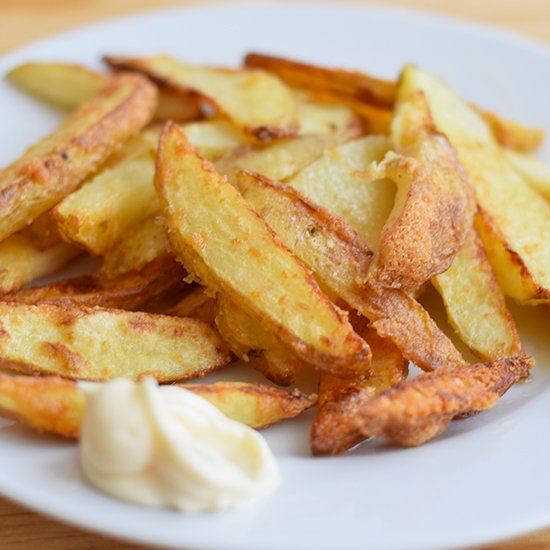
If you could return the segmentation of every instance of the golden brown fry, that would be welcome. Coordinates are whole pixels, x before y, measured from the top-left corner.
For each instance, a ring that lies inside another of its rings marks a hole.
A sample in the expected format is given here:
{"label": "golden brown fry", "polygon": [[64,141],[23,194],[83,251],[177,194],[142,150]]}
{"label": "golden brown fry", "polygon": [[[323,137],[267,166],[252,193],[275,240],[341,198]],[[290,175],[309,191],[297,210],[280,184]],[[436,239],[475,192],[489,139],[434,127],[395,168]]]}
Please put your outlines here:
{"label": "golden brown fry", "polygon": [[115,245],[126,232],[150,215],[158,213],[159,207],[153,184],[155,152],[158,141],[158,130],[148,130],[129,141],[119,153],[117,161],[111,163],[76,191],[70,194],[55,207],[53,213],[61,233],[66,241],[73,243],[97,255],[104,254]]}
{"label": "golden brown fry", "polygon": [[216,333],[201,321],[146,313],[77,306],[33,305],[0,302],[0,366],[38,374],[53,374],[73,379],[86,380],[105,380],[121,377],[136,379],[146,375],[152,376],[161,381],[172,381],[203,375],[226,364],[231,358]]}
{"label": "golden brown fry", "polygon": [[138,59],[108,56],[104,59],[112,68],[140,72],[155,81],[158,85],[181,93],[186,100],[190,98],[195,99],[199,105],[206,105],[232,121],[237,126],[261,140],[268,140],[297,134],[298,129],[296,113],[296,107],[292,93],[278,78],[263,71],[242,69],[238,70],[189,65],[178,61],[168,56],[155,56]]}
{"label": "golden brown fry", "polygon": [[187,286],[183,279],[187,275],[179,263],[172,257],[160,257],[137,271],[128,272],[113,279],[106,279],[97,274],[88,275],[60,281],[41,286],[15,292],[3,297],[3,301],[30,305],[37,304],[50,304],[62,306],[78,305],[76,306],[115,308],[129,310],[137,310],[151,307],[167,296]]}
{"label": "golden brown fry", "polygon": [[226,297],[220,294],[217,298],[215,324],[222,338],[235,355],[252,366],[273,382],[282,386],[288,386],[295,382],[303,363],[292,350],[273,334],[266,330],[236,304]]}
{"label": "golden brown fry", "polygon": [[546,200],[550,201],[550,165],[533,156],[525,154],[517,153],[508,149],[505,153],[507,158],[515,169],[525,180],[530,186],[547,199]]}
{"label": "golden brown fry", "polygon": [[381,338],[373,329],[360,330],[356,327],[357,332],[369,343],[373,354],[371,376],[349,381],[323,374],[320,383],[317,413],[310,434],[310,443],[312,454],[317,455],[329,455],[339,454],[352,447],[364,439],[363,435],[356,427],[355,415],[357,402],[363,402],[377,393],[395,385],[408,376],[408,362],[403,357],[397,348],[390,340]]}
{"label": "golden brown fry", "polygon": [[81,254],[81,250],[62,241],[51,218],[43,215],[38,218],[34,223],[24,229],[0,242],[0,295],[16,291],[35,280],[53,273]]}
{"label": "golden brown fry", "polygon": [[397,194],[393,209],[383,228],[379,244],[369,271],[369,280],[372,284],[404,289],[409,291],[419,287],[435,275],[447,270],[471,229],[476,206],[468,179],[453,150],[445,136],[435,131],[429,110],[422,94],[415,94],[396,104],[396,112],[392,125],[392,138],[395,150],[402,155],[388,155],[385,161],[375,169],[381,176],[391,179],[397,184]]}
{"label": "golden brown fry", "polygon": [[394,82],[378,79],[357,71],[349,71],[341,69],[330,69],[281,58],[255,53],[248,53],[245,58],[244,63],[245,67],[261,68],[276,74],[284,81],[296,87],[331,92],[363,102],[380,107],[392,108],[394,102],[396,90],[396,86]]}
{"label": "golden brown fry", "polygon": [[162,135],[158,154],[155,184],[160,195],[172,245],[185,267],[205,285],[228,296],[267,329],[272,331],[295,351],[298,357],[322,370],[345,376],[363,368],[363,364],[370,361],[370,352],[365,342],[355,334],[344,313],[334,306],[320,290],[311,276],[299,261],[280,243],[279,239],[230,184],[215,171],[211,164],[200,157],[176,125],[168,123]]}
{"label": "golden brown fry", "polygon": [[198,319],[206,323],[211,326],[214,326],[217,306],[215,297],[209,296],[205,287],[200,286],[196,286],[179,301],[166,312],[167,314],[182,317],[189,317]]}
{"label": "golden brown fry", "polygon": [[[0,374],[0,416],[19,419],[41,432],[48,432],[70,438],[78,438],[85,404],[85,397],[83,392],[74,381],[52,376],[46,377],[12,376]],[[316,403],[316,394],[307,395],[296,390],[288,392],[261,384],[233,382],[219,382],[212,384],[177,384],[182,387],[208,400],[229,418],[246,424],[256,429],[262,429],[286,419],[293,418]]]}
{"label": "golden brown fry", "polygon": [[405,98],[420,90],[424,92],[437,128],[446,134],[457,153],[470,178],[479,206],[479,214],[476,218],[476,226],[481,236],[500,285],[506,295],[523,302],[532,303],[550,299],[550,205],[519,176],[507,159],[504,152],[494,138],[488,125],[479,115],[442,83],[430,74],[415,67],[409,66],[403,70],[399,88],[400,98]]}
{"label": "golden brown fry", "polygon": [[454,418],[462,417],[491,408],[516,381],[528,377],[535,360],[529,357],[513,357],[486,363],[481,363],[459,367],[443,367],[433,372],[423,374],[405,381],[372,397],[350,403],[348,417],[355,420],[347,427],[351,438],[360,433],[363,438],[382,436],[394,443],[404,446],[417,446],[441,434]]}
{"label": "golden brown fry", "polygon": [[154,87],[143,78],[135,75],[121,75],[111,79],[100,94],[80,108],[61,127],[29,149],[22,157],[0,172],[0,241],[22,228],[54,205],[97,169],[105,159],[119,148],[126,139],[135,134],[151,119],[156,103],[156,92]]}
{"label": "golden brown fry", "polygon": [[236,180],[236,184],[246,200],[270,225],[284,244],[290,248],[312,271],[322,285],[368,319],[381,336],[390,338],[407,358],[426,370],[449,364],[457,365],[463,364],[464,360],[448,338],[443,334],[429,315],[410,295],[398,289],[384,288],[375,288],[365,284],[372,254],[369,248],[345,222],[325,209],[315,204],[290,186],[272,182],[262,176],[239,171]]}
{"label": "golden brown fry", "polygon": [[513,319],[509,311],[503,294],[498,284],[478,234],[474,228],[447,271],[438,275],[431,280],[442,297],[447,313],[449,321],[463,342],[481,359],[487,361],[525,354]]}

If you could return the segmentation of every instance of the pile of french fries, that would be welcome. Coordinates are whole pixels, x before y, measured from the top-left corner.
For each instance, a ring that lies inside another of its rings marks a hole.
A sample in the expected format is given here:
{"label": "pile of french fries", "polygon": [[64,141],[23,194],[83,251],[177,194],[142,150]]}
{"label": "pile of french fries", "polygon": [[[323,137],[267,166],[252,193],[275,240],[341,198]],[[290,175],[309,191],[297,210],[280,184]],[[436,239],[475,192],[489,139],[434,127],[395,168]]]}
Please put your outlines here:
{"label": "pile of french fries", "polygon": [[[44,102],[72,112],[60,127],[0,172],[0,406],[3,415],[14,416],[43,431],[77,438],[84,402],[78,381],[153,376],[161,383],[178,383],[211,401],[229,416],[259,429],[317,407],[310,440],[313,455],[339,455],[369,437],[381,436],[398,445],[417,446],[439,435],[452,421],[489,408],[517,381],[528,376],[535,361],[525,353],[504,296],[530,306],[550,301],[550,169],[533,156],[545,134],[467,103],[430,74],[414,66],[404,67],[397,82],[384,81],[359,72],[319,67],[259,54],[248,54],[241,69],[193,66],[167,56],[140,58],[106,57],[110,72],[99,74],[83,67],[58,63],[29,63],[12,69],[7,79]],[[440,295],[457,337],[483,362],[470,364],[418,300],[431,283]],[[238,361],[264,374],[267,383],[188,382]],[[101,258],[100,268],[87,275],[36,286],[36,280],[62,271],[68,263],[85,254]],[[319,395],[275,387],[295,385],[300,372],[309,369],[318,374]],[[410,361],[425,372],[408,378]]]}

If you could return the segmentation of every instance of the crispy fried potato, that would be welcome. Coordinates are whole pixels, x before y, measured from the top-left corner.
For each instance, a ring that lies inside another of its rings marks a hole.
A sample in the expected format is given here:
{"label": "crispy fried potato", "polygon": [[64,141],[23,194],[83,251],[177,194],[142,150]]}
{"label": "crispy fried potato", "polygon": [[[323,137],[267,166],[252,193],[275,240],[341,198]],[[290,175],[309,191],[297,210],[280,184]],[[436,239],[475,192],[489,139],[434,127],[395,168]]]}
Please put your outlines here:
{"label": "crispy fried potato", "polygon": [[489,361],[512,356],[519,356],[525,354],[513,319],[507,307],[504,296],[497,282],[477,231],[473,229],[461,249],[457,254],[448,270],[433,278],[432,282],[443,299],[450,323],[463,342],[482,360]]}
{"label": "crispy fried potato", "polygon": [[182,128],[189,140],[202,156],[212,162],[216,161],[227,152],[239,146],[253,143],[252,138],[241,131],[229,122],[220,118],[213,119],[190,123],[183,125]]}
{"label": "crispy fried potato", "polygon": [[303,363],[292,350],[273,334],[266,330],[234,302],[220,294],[217,298],[217,305],[215,319],[215,324],[222,338],[236,356],[248,363],[274,383],[283,386],[288,386],[295,382]]}
{"label": "crispy fried potato", "polygon": [[153,184],[154,168],[154,161],[158,139],[158,131],[150,130],[128,142],[119,156],[119,161],[107,167],[79,189],[66,197],[53,211],[59,229],[65,240],[86,249],[93,254],[102,255],[112,248],[131,227],[160,209]]}
{"label": "crispy fried potato", "polygon": [[380,107],[392,108],[395,99],[396,87],[394,82],[379,79],[357,71],[349,71],[341,69],[330,69],[281,58],[255,53],[250,53],[245,56],[244,65],[247,67],[264,69],[277,75],[284,81],[296,87],[330,92],[359,100],[359,101]]}
{"label": "crispy fried potato", "polygon": [[97,273],[60,281],[41,286],[15,292],[3,297],[3,301],[24,304],[52,304],[61,306],[72,305],[92,307],[96,306],[129,310],[138,310],[142,308],[150,308],[169,295],[187,286],[183,279],[187,274],[173,257],[161,257],[144,266],[141,270],[125,273],[114,279],[104,279]]}
{"label": "crispy fried potato", "polygon": [[136,71],[146,75],[159,85],[181,92],[184,97],[193,97],[200,105],[204,104],[231,120],[235,125],[261,140],[267,140],[296,134],[298,130],[295,101],[291,91],[277,78],[264,71],[252,70],[235,70],[202,66],[193,66],[178,61],[168,56],[154,56],[146,58],[137,59],[118,57],[106,57],[105,61],[113,68],[118,69]]}
{"label": "crispy fried potato", "polygon": [[192,147],[182,131],[174,124],[167,123],[160,142],[155,179],[155,184],[160,196],[172,246],[185,267],[205,285],[228,296],[266,329],[271,331],[293,349],[299,358],[321,370],[346,376],[363,367],[364,362],[370,362],[370,351],[364,341],[355,334],[344,313],[334,306],[320,290],[311,276],[283,245],[261,218],[255,214],[235,188],[228,184]]}
{"label": "crispy fried potato", "polygon": [[[108,80],[109,76],[91,70],[83,66],[63,63],[27,63],[16,67],[7,74],[7,78],[21,90],[48,104],[67,110],[76,109],[99,93]],[[203,117],[200,107],[195,100],[185,100],[180,94],[176,94],[167,90],[159,90],[157,108],[152,120],[159,121],[173,120],[180,122],[198,120]]]}
{"label": "crispy fried potato", "polygon": [[474,105],[470,106],[479,113],[489,126],[497,142],[503,147],[523,153],[535,151],[541,146],[545,138],[545,131],[540,128],[527,126],[511,120],[506,119],[495,113],[484,109],[481,109]]}
{"label": "crispy fried potato", "polygon": [[79,65],[60,63],[26,63],[13,68],[6,76],[8,80],[22,90],[42,101],[59,108],[71,110],[75,109],[96,96],[106,84],[106,76]]}
{"label": "crispy fried potato", "polygon": [[100,272],[103,278],[114,278],[125,273],[139,270],[149,263],[158,258],[171,255],[165,228],[158,215],[152,215],[130,231],[126,233],[114,247],[106,252]]}
{"label": "crispy fried potato", "polygon": [[472,226],[476,204],[466,175],[446,137],[435,131],[425,99],[422,94],[415,94],[396,103],[396,112],[392,126],[392,138],[395,150],[401,155],[390,155],[375,169],[381,180],[384,176],[397,184],[397,193],[393,209],[383,228],[379,244],[369,271],[369,280],[372,284],[411,290],[419,287],[435,275],[448,269],[454,257],[463,244]]}
{"label": "crispy fried potato", "polygon": [[486,363],[481,363],[459,367],[444,367],[402,382],[372,397],[350,403],[349,417],[355,420],[348,427],[351,438],[360,433],[363,438],[382,436],[394,443],[404,446],[417,446],[441,434],[454,418],[462,417],[493,407],[501,396],[517,381],[529,376],[534,360],[528,357],[513,357]]}
{"label": "crispy fried potato", "polygon": [[433,76],[409,65],[403,71],[399,89],[400,101],[420,90],[424,92],[437,128],[446,134],[457,153],[471,180],[480,209],[476,223],[500,285],[506,294],[522,302],[534,303],[550,299],[550,205],[517,174],[494,138],[488,125],[478,114]]}
{"label": "crispy fried potato", "polygon": [[550,166],[533,156],[522,154],[509,150],[505,152],[508,159],[514,168],[525,180],[529,185],[543,196],[550,202]]}
{"label": "crispy fried potato", "polygon": [[53,273],[81,254],[79,249],[63,242],[56,228],[55,224],[49,215],[42,215],[32,224],[15,234],[0,242],[0,294],[16,291],[35,280]]}
{"label": "crispy fried potato", "polygon": [[0,302],[0,366],[38,374],[54,374],[68,378],[84,380],[105,380],[122,377],[135,379],[149,374],[160,381],[170,381],[199,376],[227,364],[230,357],[216,333],[205,324],[196,320],[144,313],[77,306],[58,306],[49,304],[33,305]]}
{"label": "crispy fried potato", "polygon": [[239,147],[229,152],[215,163],[216,170],[227,177],[232,183],[237,170],[247,170],[260,173],[273,180],[283,180],[292,176],[320,157],[327,149],[333,145],[337,137],[330,135],[305,135],[278,141],[261,148]]}
{"label": "crispy fried potato", "polygon": [[364,284],[366,279],[372,256],[370,249],[344,221],[311,201],[288,185],[276,184],[257,174],[238,172],[236,183],[243,196],[252,207],[273,229],[285,245],[310,268],[321,284],[369,320],[380,335],[390,338],[407,358],[426,370],[447,364],[459,365],[465,362],[451,342],[440,330],[424,309],[408,293],[395,289],[377,289]]}
{"label": "crispy fried potato", "polygon": [[[85,405],[85,397],[83,392],[74,381],[52,376],[46,377],[12,376],[0,374],[0,416],[15,418],[24,422],[41,432],[48,432],[70,438],[78,438]],[[177,384],[182,387],[208,400],[229,418],[246,424],[256,429],[262,429],[286,419],[295,417],[315,404],[316,398],[315,394],[307,395],[296,390],[288,392],[261,384],[233,382],[220,382],[212,384]]]}
{"label": "crispy fried potato", "polygon": [[407,377],[408,371],[408,362],[403,357],[395,345],[390,341],[379,336],[371,329],[359,331],[356,326],[357,331],[362,335],[369,344],[373,354],[371,375],[365,378],[348,381],[325,374],[321,375],[317,413],[310,434],[310,447],[313,455],[332,455],[339,454],[351,448],[364,439],[364,435],[356,429],[355,410],[357,400],[362,402],[383,390],[392,387]]}
{"label": "crispy fried potato", "polygon": [[113,78],[101,93],[78,110],[58,129],[29,149],[22,157],[0,172],[0,240],[16,232],[53,206],[68,193],[77,187],[84,179],[95,171],[105,159],[119,148],[126,139],[135,134],[151,119],[156,103],[156,92],[154,87],[143,78],[136,75],[123,75]]}
{"label": "crispy fried potato", "polygon": [[167,311],[166,314],[182,317],[189,317],[198,319],[214,327],[216,314],[217,306],[215,297],[208,295],[206,287],[197,286],[189,292],[178,302]]}
{"label": "crispy fried potato", "polygon": [[377,248],[381,231],[393,207],[395,195],[395,183],[386,179],[380,180],[374,179],[366,171],[371,163],[382,161],[390,146],[388,139],[382,136],[367,136],[330,149],[323,156],[286,181],[291,185],[308,196],[315,202],[341,216],[373,251]]}

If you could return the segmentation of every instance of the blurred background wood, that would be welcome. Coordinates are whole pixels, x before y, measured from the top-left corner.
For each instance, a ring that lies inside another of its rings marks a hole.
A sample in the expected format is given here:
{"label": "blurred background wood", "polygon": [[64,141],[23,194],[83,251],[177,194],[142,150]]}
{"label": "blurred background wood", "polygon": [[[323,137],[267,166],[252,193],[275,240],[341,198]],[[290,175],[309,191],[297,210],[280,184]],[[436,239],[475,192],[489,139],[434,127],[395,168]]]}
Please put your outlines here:
{"label": "blurred background wood", "polygon": [[[111,17],[168,6],[195,5],[202,3],[194,0],[0,0],[0,52],[5,52],[34,40],[77,26]],[[550,42],[550,0],[385,0],[379,4],[432,11],[438,13],[472,20],[512,30],[542,41]],[[142,547],[115,541],[79,530],[48,519],[0,498],[0,549],[5,550],[26,550],[34,546],[42,550],[94,550],[98,549],[137,550]],[[484,550],[548,550],[550,546],[550,529],[538,533],[501,544],[487,546]],[[232,0],[217,0],[217,4],[228,3]],[[358,3],[367,3],[360,0],[354,0]]]}

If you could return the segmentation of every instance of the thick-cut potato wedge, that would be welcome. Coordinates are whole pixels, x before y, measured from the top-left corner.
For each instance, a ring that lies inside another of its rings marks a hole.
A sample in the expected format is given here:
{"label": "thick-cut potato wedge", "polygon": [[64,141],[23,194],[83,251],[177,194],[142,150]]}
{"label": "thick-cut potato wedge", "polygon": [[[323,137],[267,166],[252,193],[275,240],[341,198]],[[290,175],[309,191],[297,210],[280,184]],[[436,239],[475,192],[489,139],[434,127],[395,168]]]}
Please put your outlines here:
{"label": "thick-cut potato wedge", "polygon": [[359,330],[356,325],[356,329],[370,345],[373,355],[371,375],[366,378],[348,381],[325,374],[321,375],[318,406],[316,416],[310,432],[310,447],[313,455],[332,455],[339,454],[354,446],[363,440],[365,436],[355,428],[355,404],[358,400],[362,402],[383,390],[392,387],[407,377],[408,371],[408,363],[391,341],[381,338],[373,329]]}
{"label": "thick-cut potato wedge", "polygon": [[459,367],[445,367],[429,373],[423,373],[416,377],[405,381],[370,398],[354,401],[348,415],[355,420],[348,426],[350,439],[360,433],[363,438],[382,436],[394,443],[404,446],[417,446],[441,434],[453,419],[463,417],[493,407],[501,396],[517,381],[528,377],[535,360],[529,357],[513,357],[486,363],[481,363]]}
{"label": "thick-cut potato wedge", "polygon": [[178,302],[167,311],[166,314],[182,317],[189,317],[198,319],[214,327],[217,308],[216,298],[208,295],[206,287],[197,286],[189,292]]}
{"label": "thick-cut potato wedge", "polygon": [[182,126],[189,140],[200,153],[203,157],[212,162],[216,161],[227,152],[239,146],[253,143],[252,138],[239,130],[239,129],[226,120],[219,118],[189,123]]}
{"label": "thick-cut potato wedge", "polygon": [[440,330],[424,309],[410,296],[401,290],[381,288],[377,289],[365,284],[372,256],[370,249],[345,222],[322,207],[316,205],[292,187],[282,184],[276,184],[257,174],[238,172],[236,180],[236,185],[248,203],[273,229],[286,246],[311,269],[321,285],[371,321],[372,325],[381,335],[391,339],[407,359],[414,361],[419,367],[428,370],[447,364],[459,365],[465,362],[451,342]]}
{"label": "thick-cut potato wedge", "polygon": [[12,303],[0,303],[0,366],[38,374],[53,374],[73,379],[88,380],[106,380],[118,377],[138,378],[149,374],[160,381],[170,381],[199,376],[227,364],[230,357],[216,333],[205,324],[197,320],[119,310],[75,306],[31,305]]}
{"label": "thick-cut potato wedge", "polygon": [[395,100],[396,86],[394,82],[379,79],[357,71],[349,71],[341,69],[331,69],[307,64],[296,61],[255,53],[250,53],[245,56],[244,65],[247,67],[264,69],[277,75],[284,81],[296,87],[330,92],[359,100],[363,102],[380,107],[391,108]]}
{"label": "thick-cut potato wedge", "polygon": [[6,75],[7,79],[19,88],[40,100],[57,107],[64,109],[72,110],[77,108],[97,95],[105,85],[107,79],[106,76],[79,65],[60,63],[25,63],[14,68]]}
{"label": "thick-cut potato wedge", "polygon": [[271,179],[280,181],[292,176],[319,158],[329,147],[333,146],[338,137],[330,135],[305,135],[278,141],[261,148],[239,147],[229,152],[215,163],[216,171],[228,177],[229,181],[233,182],[235,173],[239,170],[247,170],[265,175]]}
{"label": "thick-cut potato wedge", "polygon": [[152,215],[136,227],[127,232],[113,248],[106,252],[100,272],[104,278],[114,278],[127,272],[140,270],[149,263],[158,258],[171,255],[165,227],[157,215]]}
{"label": "thick-cut potato wedge", "polygon": [[524,125],[514,121],[506,119],[495,113],[484,109],[481,109],[474,105],[470,106],[479,113],[489,126],[495,139],[502,147],[522,153],[532,152],[536,150],[543,144],[545,137],[545,131],[540,128]]}
{"label": "thick-cut potato wedge", "polygon": [[369,280],[372,284],[411,290],[419,287],[435,275],[448,269],[454,257],[463,244],[472,227],[476,206],[468,179],[453,150],[445,136],[435,131],[425,99],[421,94],[416,94],[396,103],[396,112],[392,125],[392,138],[395,150],[401,155],[388,155],[385,161],[376,167],[376,173],[394,181],[397,186],[397,193],[393,209],[384,226],[369,272]]}
{"label": "thick-cut potato wedge", "polygon": [[482,360],[489,361],[512,356],[519,356],[525,354],[513,319],[507,307],[503,293],[498,284],[478,234],[474,227],[463,246],[457,254],[448,270],[433,278],[432,282],[443,300],[449,321],[463,342]]}
{"label": "thick-cut potato wedge", "polygon": [[190,144],[185,135],[175,124],[167,123],[160,142],[155,179],[173,248],[190,273],[196,276],[201,283],[228,296],[266,329],[272,331],[296,352],[298,357],[324,371],[348,377],[370,360],[370,350],[364,341],[355,334],[344,313],[334,306],[320,290],[307,270],[280,242],[277,237],[265,223],[247,204],[238,191],[214,170],[213,166],[202,158]]}
{"label": "thick-cut potato wedge", "polygon": [[2,297],[3,301],[30,305],[34,304],[75,305],[91,307],[96,306],[129,310],[138,310],[142,308],[150,308],[167,296],[180,290],[187,286],[183,280],[186,274],[175,258],[167,257],[162,257],[144,266],[141,270],[125,273],[114,279],[103,279],[98,273],[60,281],[41,286],[19,291]]}
{"label": "thick-cut potato wedge", "polygon": [[0,242],[0,294],[16,291],[35,280],[53,273],[81,254],[79,249],[63,242],[49,214],[40,216],[36,221],[19,232]]}
{"label": "thick-cut potato wedge", "polygon": [[437,128],[446,134],[457,153],[471,180],[480,209],[476,224],[499,282],[505,294],[520,301],[533,303],[550,299],[550,205],[519,176],[492,135],[490,127],[476,112],[433,76],[413,66],[407,66],[402,73],[399,90],[400,101],[420,90],[424,93]]}
{"label": "thick-cut potato wedge", "polygon": [[266,330],[234,302],[220,294],[217,298],[217,304],[215,321],[218,331],[233,353],[262,373],[270,380],[278,385],[287,386],[295,382],[303,363],[289,347],[282,342],[273,334]]}
{"label": "thick-cut potato wedge", "polygon": [[367,136],[330,149],[320,158],[286,181],[291,185],[308,196],[316,203],[327,208],[345,220],[358,234],[373,251],[377,248],[381,231],[393,207],[395,195],[395,186],[393,181],[372,179],[366,171],[372,162],[381,162],[389,149],[389,142],[384,136]]}
{"label": "thick-cut potato wedge", "polygon": [[0,240],[16,232],[53,206],[68,193],[77,187],[82,181],[96,170],[105,159],[119,148],[126,139],[135,134],[150,120],[156,105],[156,92],[154,86],[138,75],[122,75],[112,78],[100,94],[83,106],[55,131],[32,147],[19,159],[0,172]]}
{"label": "thick-cut potato wedge", "polygon": [[[25,92],[46,103],[67,110],[76,109],[99,93],[110,76],[95,72],[83,66],[63,63],[27,63],[16,67],[7,74],[8,80]],[[176,94],[167,90],[159,90],[157,108],[152,120],[159,121],[172,120],[182,122],[202,119],[203,115],[200,107],[195,100],[185,100],[180,94]]]}
{"label": "thick-cut potato wedge", "polygon": [[237,70],[189,65],[176,60],[168,56],[154,56],[146,58],[137,59],[118,57],[106,57],[105,61],[115,69],[137,71],[148,76],[160,86],[166,86],[170,89],[180,91],[184,97],[193,96],[199,104],[203,104],[215,109],[218,113],[232,121],[235,125],[261,140],[267,140],[296,134],[298,130],[295,101],[291,91],[276,77],[266,72],[257,70]]}
{"label": "thick-cut potato wedge", "polygon": [[67,241],[86,249],[93,254],[102,255],[112,248],[131,227],[151,214],[159,212],[159,206],[153,184],[155,152],[159,134],[155,131],[148,131],[128,142],[120,154],[120,160],[113,165],[107,167],[79,189],[65,198],[53,211],[60,232]]}
{"label": "thick-cut potato wedge", "polygon": [[[390,124],[392,109],[397,93],[397,83],[379,79],[358,71],[353,71],[316,66],[292,60],[254,53],[250,53],[245,58],[245,67],[266,69],[291,86],[309,91],[312,96],[319,100],[325,100],[347,105],[362,115],[371,124],[370,133],[387,133]],[[532,151],[540,147],[546,134],[543,129],[527,126],[504,118],[492,112],[471,105],[488,123],[495,138],[500,145],[522,152]]]}
{"label": "thick-cut potato wedge", "polygon": [[[78,438],[85,405],[85,394],[74,381],[52,376],[46,377],[12,376],[0,373],[0,416],[15,418],[22,421],[41,432],[48,432],[70,438]],[[219,382],[212,384],[178,384],[178,386],[188,390],[208,400],[229,418],[246,424],[256,429],[262,429],[286,419],[295,417],[315,404],[316,398],[315,394],[307,395],[296,390],[288,392],[265,385],[235,382]]]}
{"label": "thick-cut potato wedge", "polygon": [[516,171],[522,176],[529,185],[543,196],[550,202],[550,166],[533,156],[522,154],[509,150],[505,152],[508,159],[511,163]]}

